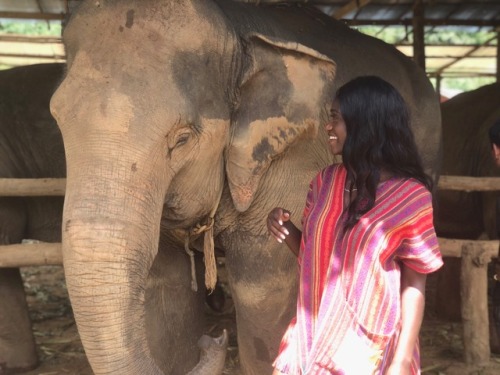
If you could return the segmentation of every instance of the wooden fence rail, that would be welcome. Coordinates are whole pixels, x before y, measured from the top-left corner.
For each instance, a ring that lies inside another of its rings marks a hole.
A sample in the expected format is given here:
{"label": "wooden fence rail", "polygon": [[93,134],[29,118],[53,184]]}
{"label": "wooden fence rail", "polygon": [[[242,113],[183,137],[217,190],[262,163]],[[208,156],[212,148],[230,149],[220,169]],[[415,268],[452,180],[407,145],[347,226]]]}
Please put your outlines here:
{"label": "wooden fence rail", "polygon": [[[61,178],[26,179],[6,178],[0,178],[0,196],[62,196],[65,194],[66,178]],[[441,176],[438,183],[438,189],[445,190],[454,190],[470,192],[471,191],[496,191],[500,190],[500,177],[472,177],[450,176]]]}
{"label": "wooden fence rail", "polygon": [[[489,362],[490,358],[488,308],[487,285],[487,266],[491,259],[497,257],[500,241],[478,241],[438,238],[443,257],[458,257],[462,259],[462,265],[460,281],[460,288],[462,303],[463,340],[464,344],[464,359],[467,364],[474,365],[483,365]],[[48,265],[62,265],[62,251],[60,243],[44,243],[33,241],[33,243],[8,245],[0,246],[0,267],[14,267]],[[65,178],[25,179],[0,178],[0,196],[64,196],[66,182]],[[438,185],[438,189],[462,191],[500,191],[500,178],[490,178],[447,176],[441,176]]]}

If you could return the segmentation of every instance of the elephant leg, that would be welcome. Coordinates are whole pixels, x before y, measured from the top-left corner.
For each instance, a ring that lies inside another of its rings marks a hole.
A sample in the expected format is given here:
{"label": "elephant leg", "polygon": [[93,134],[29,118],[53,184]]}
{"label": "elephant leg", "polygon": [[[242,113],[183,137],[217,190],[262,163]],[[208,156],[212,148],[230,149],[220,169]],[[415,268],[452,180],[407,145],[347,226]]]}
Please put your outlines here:
{"label": "elephant leg", "polygon": [[[26,299],[23,282],[18,268],[0,268],[0,374],[2,368],[21,370],[26,370],[36,367],[38,361]],[[26,224],[26,217],[22,201],[15,199],[0,199],[0,245],[6,245],[21,242]]]}
{"label": "elephant leg", "polygon": [[257,238],[249,237],[235,241],[236,246],[226,253],[226,267],[232,295],[236,311],[239,357],[243,373],[247,375],[269,375],[273,372],[272,363],[277,355],[282,336],[295,313],[297,290],[297,268],[296,259],[287,248],[274,246],[271,250],[264,248],[269,245],[267,237]]}
{"label": "elephant leg", "polygon": [[37,366],[38,362],[29,314],[22,280],[19,269],[15,268],[5,268],[0,270],[0,301],[2,301],[0,309],[0,365],[10,370],[28,370]]}
{"label": "elephant leg", "polygon": [[155,361],[165,374],[185,374],[197,364],[200,356],[200,350],[196,344],[204,332],[204,308],[205,290],[203,276],[203,264],[197,259],[196,264],[198,287],[198,291],[194,292],[191,288],[191,266],[189,257],[182,248],[175,248],[166,245],[160,247],[148,277],[146,296],[146,327],[149,346]]}

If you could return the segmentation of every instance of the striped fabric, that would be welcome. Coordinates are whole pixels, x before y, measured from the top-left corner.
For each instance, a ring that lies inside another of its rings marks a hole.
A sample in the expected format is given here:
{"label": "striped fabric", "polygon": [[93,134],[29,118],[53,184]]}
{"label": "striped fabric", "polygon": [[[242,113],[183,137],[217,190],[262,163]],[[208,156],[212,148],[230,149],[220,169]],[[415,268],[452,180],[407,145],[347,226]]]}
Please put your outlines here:
{"label": "striped fabric", "polygon": [[[378,186],[375,205],[354,227],[345,233],[343,229],[344,191],[347,170],[340,164],[327,167],[321,171],[311,183],[304,212],[301,250],[299,255],[300,273],[300,285],[296,316],[290,324],[283,338],[274,366],[283,373],[293,375],[318,375],[335,374],[358,375],[382,374],[391,362],[400,329],[400,262],[421,273],[430,273],[441,267],[442,261],[433,225],[431,195],[423,185],[412,179],[392,178]],[[411,369],[413,374],[420,374],[419,352],[417,344]]]}

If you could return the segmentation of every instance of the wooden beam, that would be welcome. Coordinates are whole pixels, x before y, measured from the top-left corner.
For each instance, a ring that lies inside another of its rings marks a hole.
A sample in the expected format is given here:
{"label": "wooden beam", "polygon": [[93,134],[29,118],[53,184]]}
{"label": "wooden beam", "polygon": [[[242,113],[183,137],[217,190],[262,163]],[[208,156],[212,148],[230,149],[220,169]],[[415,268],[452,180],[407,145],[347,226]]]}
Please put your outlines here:
{"label": "wooden beam", "polygon": [[0,57],[12,58],[16,58],[37,59],[45,59],[54,60],[58,62],[64,62],[66,58],[65,56],[59,55],[44,55],[24,54],[17,54],[11,53],[13,54],[5,53],[0,53]]}
{"label": "wooden beam", "polygon": [[54,265],[62,265],[62,248],[61,243],[33,243],[31,244],[17,244],[0,246],[0,268],[5,267],[9,268],[10,267],[15,268],[27,266]]}
{"label": "wooden beam", "polygon": [[442,190],[456,190],[468,192],[475,191],[500,191],[500,177],[475,177],[453,176],[448,176],[444,175],[439,177],[438,188]]}
{"label": "wooden beam", "polygon": [[[61,243],[47,243],[34,241],[33,243],[26,243],[0,246],[0,268],[5,267],[16,267],[45,265],[57,265],[62,264],[62,247]],[[438,239],[441,252],[444,257],[461,257],[463,248],[473,244],[482,248],[485,252],[485,257],[489,259],[498,257],[499,240],[493,240],[487,241],[485,240],[479,241],[439,238]]]}
{"label": "wooden beam", "polygon": [[66,178],[54,178],[30,179],[0,178],[0,196],[64,196],[65,194]]}
{"label": "wooden beam", "polygon": [[0,42],[25,43],[35,43],[62,44],[62,38],[54,36],[37,36],[31,35],[9,34],[0,35]]}
{"label": "wooden beam", "polygon": [[24,19],[50,20],[64,20],[65,16],[64,14],[48,13],[26,12],[14,12],[2,11],[0,14],[0,18]]}
{"label": "wooden beam", "polygon": [[337,19],[341,19],[348,14],[356,10],[360,9],[370,3],[373,0],[352,0],[346,4],[335,11],[332,15],[333,18]]}
{"label": "wooden beam", "polygon": [[[66,178],[61,178],[21,179],[12,178],[0,178],[0,196],[65,196]],[[444,190],[459,190],[468,192],[475,191],[500,191],[500,177],[478,177],[448,176],[444,175],[439,178],[438,188]]]}
{"label": "wooden beam", "polygon": [[454,59],[455,60],[439,68],[436,72],[439,74],[446,70],[446,69],[460,61],[464,58],[468,57],[482,47],[488,45],[493,41],[497,39],[497,36],[494,36],[486,41],[481,45],[476,46],[472,47],[469,51],[462,56]]}
{"label": "wooden beam", "polygon": [[498,257],[499,241],[497,240],[483,240],[479,241],[467,240],[456,239],[438,238],[439,246],[443,257],[461,257],[463,248],[469,246],[473,244],[482,248],[485,252],[485,256],[489,259],[496,258]]}
{"label": "wooden beam", "polygon": [[[466,26],[489,27],[496,27],[500,26],[500,21],[498,20],[469,19],[465,20],[441,19],[432,19],[426,18],[424,24],[426,26]],[[344,19],[343,21],[347,24],[351,26],[373,25],[386,26],[396,25],[411,26],[412,24],[412,19],[387,19],[383,20],[363,19]]]}

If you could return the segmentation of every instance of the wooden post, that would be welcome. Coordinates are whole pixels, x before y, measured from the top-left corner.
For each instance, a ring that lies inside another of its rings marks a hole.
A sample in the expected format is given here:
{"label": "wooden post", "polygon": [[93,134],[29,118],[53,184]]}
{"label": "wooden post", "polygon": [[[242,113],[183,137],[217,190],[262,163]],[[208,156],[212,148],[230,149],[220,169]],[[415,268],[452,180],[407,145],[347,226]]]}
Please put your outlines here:
{"label": "wooden post", "polygon": [[441,100],[441,82],[442,78],[441,74],[437,74],[439,75],[436,75],[436,92],[438,96],[439,100]]}
{"label": "wooden post", "polygon": [[498,28],[497,31],[497,51],[496,60],[497,58],[496,81],[499,82],[500,82],[500,28]]}
{"label": "wooden post", "polygon": [[461,304],[463,327],[464,357],[465,363],[472,365],[485,365],[489,363],[490,357],[489,330],[487,293],[487,266],[491,259],[488,254],[481,246],[474,243],[464,245],[462,249],[462,260],[460,288],[462,304]]}
{"label": "wooden post", "polygon": [[412,21],[413,31],[413,54],[414,60],[419,67],[425,72],[426,70],[426,65],[424,33],[424,17],[425,19],[424,11],[424,5],[423,0],[415,0],[413,7],[413,17]]}

